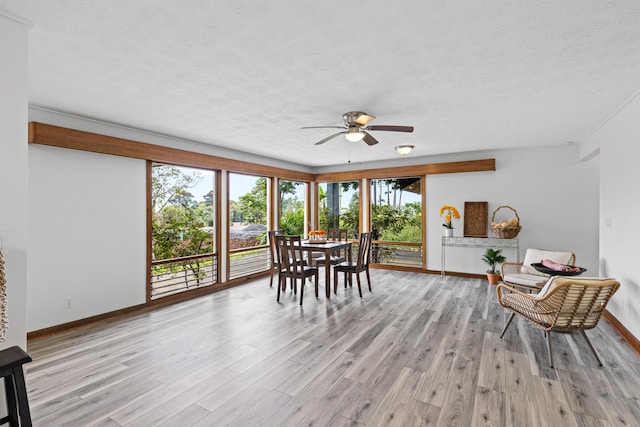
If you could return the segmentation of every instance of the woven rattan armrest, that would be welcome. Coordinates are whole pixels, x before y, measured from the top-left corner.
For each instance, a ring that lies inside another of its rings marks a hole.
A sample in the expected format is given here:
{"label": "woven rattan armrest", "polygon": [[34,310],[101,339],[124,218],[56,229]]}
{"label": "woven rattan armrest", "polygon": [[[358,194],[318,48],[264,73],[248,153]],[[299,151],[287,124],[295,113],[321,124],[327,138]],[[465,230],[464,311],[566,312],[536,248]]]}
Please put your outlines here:
{"label": "woven rattan armrest", "polygon": [[501,275],[503,282],[509,286],[529,291],[537,291],[541,288],[548,278],[540,275],[540,283],[536,286],[530,286],[523,284],[510,282],[507,276],[512,275],[520,274],[523,264],[522,262],[505,262],[501,264]]}
{"label": "woven rattan armrest", "polygon": [[521,262],[503,262],[501,265],[501,275],[504,279],[505,275],[511,274],[515,274],[520,273],[523,263]]}
{"label": "woven rattan armrest", "polygon": [[502,306],[503,289],[510,293],[515,293],[524,297],[528,299],[535,300],[540,300],[535,294],[525,293],[517,289],[512,285],[502,284],[498,284],[496,290],[497,290],[498,300]]}

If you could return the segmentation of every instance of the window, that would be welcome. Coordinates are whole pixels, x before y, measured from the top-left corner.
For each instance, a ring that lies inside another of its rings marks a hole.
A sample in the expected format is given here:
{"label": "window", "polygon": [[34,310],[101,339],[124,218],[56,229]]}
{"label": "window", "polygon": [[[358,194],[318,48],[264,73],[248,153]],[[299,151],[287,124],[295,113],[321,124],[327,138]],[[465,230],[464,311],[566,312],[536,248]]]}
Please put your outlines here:
{"label": "window", "polygon": [[289,235],[297,235],[304,236],[305,222],[305,197],[306,183],[295,181],[280,180],[279,191],[280,196],[279,203],[280,209],[279,228]]}
{"label": "window", "polygon": [[215,214],[214,173],[210,171],[158,164],[153,164],[152,169],[151,195],[152,211],[152,238],[151,299],[173,294],[195,288],[213,284],[218,281],[217,262],[215,251]]}
{"label": "window", "polygon": [[374,242],[372,250],[372,263],[417,266],[422,266],[422,214],[421,177],[410,177],[408,178],[377,179],[371,180],[370,190],[371,194],[371,229]]}
{"label": "window", "polygon": [[325,183],[319,183],[318,189],[319,223],[320,229],[326,230],[330,228],[334,228],[347,229],[349,238],[357,238],[359,231],[359,181],[349,181],[347,182]]}

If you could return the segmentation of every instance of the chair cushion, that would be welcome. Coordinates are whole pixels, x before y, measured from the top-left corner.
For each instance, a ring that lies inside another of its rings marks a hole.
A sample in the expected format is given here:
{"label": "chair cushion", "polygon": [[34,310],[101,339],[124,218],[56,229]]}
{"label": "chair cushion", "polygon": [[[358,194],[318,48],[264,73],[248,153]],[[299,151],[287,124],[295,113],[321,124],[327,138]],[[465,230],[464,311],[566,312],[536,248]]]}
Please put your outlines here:
{"label": "chair cushion", "polygon": [[521,273],[540,276],[541,277],[549,277],[549,275],[538,271],[530,265],[534,263],[540,263],[544,259],[550,259],[561,264],[568,264],[574,254],[572,252],[558,251],[553,251],[529,248],[526,252],[522,267],[521,268]]}
{"label": "chair cushion", "polygon": [[507,275],[502,279],[506,283],[517,284],[527,286],[540,288],[544,283],[546,279],[538,275],[518,273],[512,274]]}

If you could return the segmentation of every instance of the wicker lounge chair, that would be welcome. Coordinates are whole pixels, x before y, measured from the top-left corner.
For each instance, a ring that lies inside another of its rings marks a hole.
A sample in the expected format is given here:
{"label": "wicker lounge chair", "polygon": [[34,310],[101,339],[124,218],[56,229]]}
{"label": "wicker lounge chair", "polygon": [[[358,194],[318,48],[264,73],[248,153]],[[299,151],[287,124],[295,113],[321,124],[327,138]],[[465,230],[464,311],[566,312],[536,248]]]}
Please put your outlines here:
{"label": "wicker lounge chair", "polygon": [[516,314],[537,326],[546,332],[550,366],[553,367],[551,332],[563,332],[580,331],[585,339],[598,362],[601,367],[603,365],[584,330],[596,328],[609,300],[619,287],[620,283],[614,279],[584,278],[553,276],[537,295],[528,294],[503,284],[498,285],[497,290],[499,303],[504,307],[512,312],[501,334],[502,338]]}

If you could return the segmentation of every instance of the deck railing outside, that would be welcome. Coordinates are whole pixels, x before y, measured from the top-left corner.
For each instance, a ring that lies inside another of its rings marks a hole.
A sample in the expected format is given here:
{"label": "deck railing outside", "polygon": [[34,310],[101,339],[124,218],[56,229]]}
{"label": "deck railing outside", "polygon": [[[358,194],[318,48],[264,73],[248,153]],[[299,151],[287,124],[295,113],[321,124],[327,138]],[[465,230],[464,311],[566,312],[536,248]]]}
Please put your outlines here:
{"label": "deck railing outside", "polygon": [[[218,260],[217,254],[210,253],[201,255],[178,258],[152,262],[151,287],[151,299],[162,297],[201,287],[217,284]],[[381,264],[418,267],[422,267],[422,243],[383,241],[374,241],[372,245],[371,262],[375,264]],[[229,280],[266,271],[270,268],[271,261],[268,245],[237,249],[230,251],[230,263]],[[357,239],[352,246],[354,262],[357,255]]]}
{"label": "deck railing outside", "polygon": [[374,241],[372,242],[371,259],[371,263],[403,266],[422,267],[422,244],[418,242]]}
{"label": "deck railing outside", "polygon": [[236,249],[230,251],[230,264],[229,279],[234,279],[256,273],[267,271],[270,267],[270,254],[268,245],[261,245],[248,248]]}
{"label": "deck railing outside", "polygon": [[218,259],[216,253],[209,253],[200,255],[176,258],[152,262],[151,273],[151,299],[155,299],[161,297],[170,295],[205,286],[209,286],[217,283]]}

